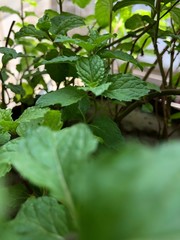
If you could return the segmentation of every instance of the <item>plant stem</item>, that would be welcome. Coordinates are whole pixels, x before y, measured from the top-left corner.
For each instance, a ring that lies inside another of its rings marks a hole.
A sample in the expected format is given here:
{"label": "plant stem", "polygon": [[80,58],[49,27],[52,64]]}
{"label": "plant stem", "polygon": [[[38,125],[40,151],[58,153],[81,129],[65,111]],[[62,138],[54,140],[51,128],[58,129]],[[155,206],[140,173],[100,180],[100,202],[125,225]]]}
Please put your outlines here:
{"label": "plant stem", "polygon": [[[122,42],[124,40],[133,36],[132,33],[132,32],[128,33],[127,35],[120,38],[114,41],[109,44],[108,44],[104,47],[101,49],[105,49],[115,45],[116,44]],[[151,29],[156,23],[155,21],[154,23],[150,24],[145,27],[140,28],[134,31],[133,30],[133,34],[139,33],[140,32],[144,30],[144,33]],[[160,18],[161,19],[169,13],[179,2],[179,0],[173,4]]]}
{"label": "plant stem", "polygon": [[175,95],[180,95],[180,89],[165,89],[160,92],[154,92],[147,95],[147,96],[140,100],[136,101],[132,103],[128,106],[127,107],[119,116],[118,119],[118,121],[120,121],[125,117],[132,111],[138,107],[139,106],[155,98],[159,98],[164,96]]}
{"label": "plant stem", "polygon": [[6,40],[5,47],[8,47],[10,36],[10,35],[12,31],[12,29],[15,23],[15,21],[12,21],[11,26],[10,26]]}
{"label": "plant stem", "polygon": [[59,9],[60,15],[63,11],[63,7],[62,0],[58,0]]}

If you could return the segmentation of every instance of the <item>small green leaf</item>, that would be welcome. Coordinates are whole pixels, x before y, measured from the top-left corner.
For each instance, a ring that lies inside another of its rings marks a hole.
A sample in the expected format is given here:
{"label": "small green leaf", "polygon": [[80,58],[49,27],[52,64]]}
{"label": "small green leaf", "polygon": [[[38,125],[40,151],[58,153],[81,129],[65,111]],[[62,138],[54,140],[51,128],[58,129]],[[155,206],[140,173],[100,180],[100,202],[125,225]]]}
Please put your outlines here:
{"label": "small green leaf", "polygon": [[109,25],[110,21],[110,17],[112,10],[113,5],[112,0],[97,0],[95,7],[95,16],[98,23],[101,27],[105,27]]}
{"label": "small green leaf", "polygon": [[154,90],[158,92],[161,92],[161,90],[159,86],[155,84],[150,82],[146,82],[147,88],[150,90]]}
{"label": "small green leaf", "polygon": [[78,60],[78,56],[68,56],[70,57],[66,56],[60,56],[56,57],[50,60],[44,60],[41,62],[41,66],[43,63],[44,65],[58,63],[69,63],[76,62]]}
{"label": "small green leaf", "polygon": [[27,26],[25,26],[21,28],[19,32],[16,32],[15,37],[16,38],[18,39],[24,37],[33,37],[39,39],[37,40],[41,40],[45,38],[46,40],[47,36],[46,33],[40,30],[37,30],[34,25],[30,24]]}
{"label": "small green leaf", "polygon": [[153,113],[153,108],[152,104],[148,103],[144,104],[143,104],[141,108],[142,112],[149,113]]}
{"label": "small green leaf", "polygon": [[172,18],[177,25],[180,26],[180,9],[176,7],[175,7],[171,9],[170,13]]}
{"label": "small green leaf", "polygon": [[180,112],[176,112],[178,113],[175,113],[171,115],[171,119],[174,120],[180,119]]}
{"label": "small green leaf", "polygon": [[44,107],[53,105],[58,104],[60,104],[63,108],[63,106],[67,106],[77,102],[79,101],[86,95],[84,91],[82,90],[80,90],[75,87],[68,86],[68,87],[63,88],[53,92],[48,93],[44,95],[43,95],[37,100],[36,105],[40,107]]}
{"label": "small green leaf", "polygon": [[25,92],[22,86],[21,85],[17,85],[10,83],[6,85],[7,87],[8,88],[13,92],[16,94],[19,94],[23,96],[25,93]]}
{"label": "small green leaf", "polygon": [[86,41],[81,40],[79,39],[71,38],[67,36],[62,35],[58,35],[54,42],[64,43],[68,43],[76,45],[81,47],[87,51],[89,52],[95,49],[96,45],[94,43],[90,43]]}
{"label": "small green leaf", "polygon": [[64,12],[59,15],[52,18],[51,21],[51,25],[52,23],[50,30],[51,33],[56,35],[59,34],[64,34],[64,36],[67,32],[68,31],[74,28],[82,26],[85,24],[83,18],[79,16],[70,13]]}
{"label": "small green leaf", "polygon": [[0,121],[4,120],[7,121],[12,121],[12,116],[11,118],[12,112],[10,109],[0,109]]}
{"label": "small green leaf", "polygon": [[23,2],[26,2],[30,5],[34,7],[38,6],[37,5],[37,1],[35,0],[23,0]]}
{"label": "small green leaf", "polygon": [[129,29],[134,30],[143,26],[144,26],[144,22],[142,20],[142,16],[139,14],[134,14],[134,15],[130,17],[130,18],[126,20],[125,25],[126,28]]}
{"label": "small green leaf", "polygon": [[47,31],[48,31],[51,26],[51,22],[49,17],[48,14],[45,14],[43,17],[38,20],[37,26],[40,30]]}
{"label": "small green leaf", "polygon": [[73,0],[73,3],[77,4],[79,7],[84,8],[92,1],[90,0]]}
{"label": "small green leaf", "polygon": [[49,110],[44,116],[44,118],[42,124],[44,126],[46,126],[50,128],[51,129],[56,131],[61,129],[63,125],[63,122],[61,120],[61,112],[57,110]]}
{"label": "small green leaf", "polygon": [[20,13],[17,11],[16,11],[13,9],[9,7],[5,6],[1,6],[0,9],[1,12],[7,12],[5,13],[15,14],[19,16],[20,16]]}
{"label": "small green leaf", "polygon": [[12,228],[15,233],[18,237],[19,240],[32,240],[30,239],[37,240],[65,240],[66,235],[69,233],[68,222],[65,209],[63,205],[58,203],[54,198],[48,197],[42,197],[40,198],[29,198],[23,205],[18,214],[12,223]]}
{"label": "small green leaf", "polygon": [[16,131],[19,136],[24,136],[28,133],[27,132],[31,130],[31,131],[39,127],[42,123],[46,113],[51,110],[48,108],[30,107],[26,109],[22,114],[16,121],[17,124],[18,122],[18,126],[16,130]]}
{"label": "small green leaf", "polygon": [[16,50],[15,50],[11,48],[4,47],[0,47],[0,53],[4,54],[2,58],[2,62],[4,66],[12,59],[14,59],[21,56],[21,53],[17,53]]}
{"label": "small green leaf", "polygon": [[119,1],[114,5],[113,10],[116,11],[120,9],[131,5],[138,4],[142,4],[150,6],[154,11],[155,9],[154,4],[154,0],[123,0]]}
{"label": "small green leaf", "polygon": [[105,51],[101,52],[101,56],[102,58],[106,58],[119,59],[125,61],[130,62],[137,66],[142,70],[143,70],[143,68],[139,62],[131,55],[120,50],[110,51],[112,50],[103,50]]}
{"label": "small green leaf", "polygon": [[27,17],[31,16],[36,17],[36,13],[31,11],[25,11],[25,17]]}
{"label": "small green leaf", "polygon": [[99,96],[103,94],[101,93],[104,93],[107,89],[108,91],[108,89],[111,84],[109,81],[108,83],[104,83],[96,87],[81,87],[78,89],[83,89],[85,91],[90,91],[96,95],[94,96]]}
{"label": "small green leaf", "polygon": [[85,84],[86,86],[91,87],[96,87],[102,83],[104,81],[105,69],[103,60],[97,55],[94,55],[88,58],[83,57],[79,59],[76,66],[77,70],[79,76]]}
{"label": "small green leaf", "polygon": [[101,116],[97,118],[92,122],[91,127],[92,130],[95,135],[103,139],[103,143],[106,148],[114,149],[117,150],[121,147],[123,142],[124,142],[121,132],[119,128],[116,124],[117,123],[113,122],[110,118],[103,116]]}
{"label": "small green leaf", "polygon": [[128,101],[137,100],[144,96],[148,94],[149,90],[147,87],[145,82],[144,82],[140,79],[139,78],[129,74],[116,74],[118,75],[114,75],[110,76],[110,82],[112,83],[107,91],[105,91],[103,95],[112,99],[115,99],[121,101]]}

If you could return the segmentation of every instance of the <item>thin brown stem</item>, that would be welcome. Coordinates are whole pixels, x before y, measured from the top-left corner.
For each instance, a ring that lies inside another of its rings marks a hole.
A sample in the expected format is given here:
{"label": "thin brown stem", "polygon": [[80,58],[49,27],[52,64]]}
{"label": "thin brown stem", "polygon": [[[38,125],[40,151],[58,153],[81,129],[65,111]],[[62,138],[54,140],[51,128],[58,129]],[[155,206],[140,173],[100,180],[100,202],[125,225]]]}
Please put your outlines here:
{"label": "thin brown stem", "polygon": [[165,89],[160,92],[153,92],[147,95],[147,96],[140,100],[136,101],[132,103],[128,106],[126,108],[119,116],[118,119],[118,121],[120,121],[125,117],[132,111],[138,107],[139,106],[145,103],[150,101],[155,98],[160,98],[164,96],[175,95],[180,95],[180,89]]}

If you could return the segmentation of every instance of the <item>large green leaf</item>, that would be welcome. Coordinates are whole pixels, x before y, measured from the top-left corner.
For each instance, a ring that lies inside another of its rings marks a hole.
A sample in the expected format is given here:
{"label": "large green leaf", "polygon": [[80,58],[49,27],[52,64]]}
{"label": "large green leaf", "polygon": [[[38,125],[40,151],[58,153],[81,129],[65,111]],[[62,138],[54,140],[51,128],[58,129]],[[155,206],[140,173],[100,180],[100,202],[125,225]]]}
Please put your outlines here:
{"label": "large green leaf", "polygon": [[140,79],[139,78],[129,74],[116,74],[118,75],[114,75],[110,76],[110,82],[112,82],[108,90],[103,93],[104,96],[121,101],[126,101],[137,100],[144,96],[148,94],[149,90],[150,91],[145,82],[144,82]]}
{"label": "large green leaf", "polygon": [[68,207],[73,215],[73,205],[71,197],[69,192],[68,183],[73,175],[76,171],[85,161],[89,154],[95,150],[97,145],[97,141],[87,126],[83,124],[79,124],[72,127],[64,129],[58,132],[54,132],[47,128],[41,127],[29,133],[26,137],[19,140],[13,152],[9,153],[12,163],[22,176],[27,179],[31,182],[39,186],[48,188],[53,195],[55,196]]}
{"label": "large green leaf", "polygon": [[101,57],[106,58],[119,59],[125,61],[130,62],[137,66],[142,70],[143,70],[143,68],[139,62],[131,55],[127,53],[120,50],[110,51],[112,50],[106,50],[102,52],[101,53]]}
{"label": "large green leaf", "polygon": [[112,10],[113,5],[112,0],[97,0],[95,7],[95,16],[98,23],[101,27],[105,27],[109,25],[111,19],[110,18]]}
{"label": "large green leaf", "polygon": [[36,104],[37,106],[44,107],[52,105],[59,104],[62,106],[66,106],[70,105],[79,101],[86,95],[84,91],[82,90],[80,90],[75,87],[68,86],[68,87],[63,88],[53,92],[51,92],[41,96],[37,101]]}
{"label": "large green leaf", "polygon": [[26,201],[23,205],[15,219],[12,223],[10,231],[13,229],[19,240],[32,240],[30,239],[37,240],[65,240],[65,237],[69,234],[68,223],[64,206],[58,203],[54,198],[48,197],[42,197],[40,198],[31,198]]}
{"label": "large green leaf", "polygon": [[118,154],[106,154],[101,158],[91,163],[79,173],[72,183],[74,183],[73,190],[77,205],[79,215],[80,231],[81,240],[97,240],[101,239],[106,240],[112,239],[147,240],[169,240],[173,239],[178,240],[180,237],[180,188],[179,184],[180,178],[180,153],[179,142],[166,144],[160,147],[156,147],[152,149],[148,149],[141,145],[129,145],[123,146]]}
{"label": "large green leaf", "polygon": [[73,0],[73,3],[77,4],[79,7],[84,8],[92,1],[90,0]]}
{"label": "large green leaf", "polygon": [[85,24],[83,18],[79,16],[66,12],[64,12],[59,15],[54,17],[51,19],[51,23],[50,32],[56,35],[59,34],[66,34],[67,32],[68,31],[74,28],[79,27]]}
{"label": "large green leaf", "polygon": [[152,9],[155,9],[154,4],[154,0],[121,0],[123,1],[119,1],[114,5],[113,10],[116,11],[124,7],[125,7],[136,4],[142,4],[150,6]]}
{"label": "large green leaf", "polygon": [[88,58],[83,57],[79,59],[76,66],[77,70],[79,76],[85,84],[86,85],[89,87],[96,87],[102,83],[104,81],[105,69],[103,60],[97,55],[94,55]]}

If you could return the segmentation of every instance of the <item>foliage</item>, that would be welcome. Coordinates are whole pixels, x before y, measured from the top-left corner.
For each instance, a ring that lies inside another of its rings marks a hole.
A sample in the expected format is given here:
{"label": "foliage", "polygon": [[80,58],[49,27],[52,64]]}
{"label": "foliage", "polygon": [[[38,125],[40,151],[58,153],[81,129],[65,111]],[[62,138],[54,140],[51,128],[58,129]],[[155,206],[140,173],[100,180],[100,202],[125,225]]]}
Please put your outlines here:
{"label": "foliage", "polygon": [[[120,121],[138,106],[147,111],[154,111],[150,101],[156,99],[161,100],[163,112],[163,138],[167,140],[169,121],[180,119],[179,113],[171,114],[171,103],[173,96],[180,94],[179,85],[180,74],[175,71],[175,61],[179,54],[180,39],[179,34],[180,18],[179,1],[129,0],[97,0],[94,6],[94,14],[85,18],[62,10],[66,1],[58,0],[59,12],[47,8],[39,19],[34,12],[24,11],[24,3],[36,7],[37,3],[33,0],[21,0],[21,12],[17,11],[7,6],[0,6],[0,12],[14,14],[19,18],[19,23],[12,22],[4,45],[0,47],[1,59],[0,79],[1,83],[0,134],[0,222],[1,240],[8,240],[40,240],[63,239],[98,240],[121,239],[160,240],[179,239],[179,177],[179,141],[166,143],[152,149],[136,143],[126,143],[120,128]],[[159,69],[162,79],[160,88],[146,80],[155,67]],[[85,8],[92,0],[72,0],[78,7]],[[168,70],[163,67],[163,56],[168,53],[171,58]],[[144,62],[141,56],[150,54],[155,58],[153,63]],[[143,78],[134,75],[135,68],[146,73]],[[36,17],[38,23],[34,24],[27,21],[29,16]],[[160,49],[159,42],[164,43],[164,50]],[[12,60],[15,64],[15,69],[11,69]],[[134,8],[136,4],[140,4],[138,11]],[[142,6],[146,6],[148,10],[143,10]]]}

